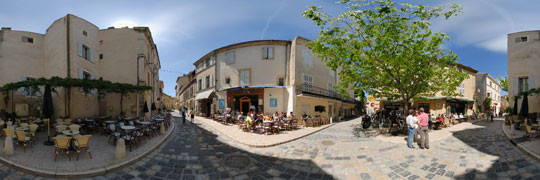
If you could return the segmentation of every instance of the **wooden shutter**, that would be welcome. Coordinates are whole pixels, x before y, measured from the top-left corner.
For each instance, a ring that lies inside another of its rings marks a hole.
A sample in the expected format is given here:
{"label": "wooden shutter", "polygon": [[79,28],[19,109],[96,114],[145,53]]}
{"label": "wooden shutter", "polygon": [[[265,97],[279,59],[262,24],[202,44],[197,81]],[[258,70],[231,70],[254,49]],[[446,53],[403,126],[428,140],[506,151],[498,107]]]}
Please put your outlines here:
{"label": "wooden shutter", "polygon": [[515,97],[519,92],[519,78],[517,77],[515,77],[513,83],[514,87],[513,85],[514,90],[513,91]]}
{"label": "wooden shutter", "polygon": [[81,57],[83,57],[83,45],[79,40],[78,42],[78,55]]}
{"label": "wooden shutter", "polygon": [[267,49],[269,48],[266,47],[261,48],[263,49],[263,59],[265,59],[269,57],[268,54],[268,50]]}
{"label": "wooden shutter", "polygon": [[89,51],[90,55],[89,54],[90,61],[94,62],[94,49],[92,48],[91,47]]}
{"label": "wooden shutter", "polygon": [[268,58],[271,59],[273,58],[273,47],[268,47]]}
{"label": "wooden shutter", "polygon": [[528,84],[529,88],[528,86],[529,90],[530,90],[534,88],[535,88],[534,81],[534,76],[529,76],[528,79],[529,80]]}

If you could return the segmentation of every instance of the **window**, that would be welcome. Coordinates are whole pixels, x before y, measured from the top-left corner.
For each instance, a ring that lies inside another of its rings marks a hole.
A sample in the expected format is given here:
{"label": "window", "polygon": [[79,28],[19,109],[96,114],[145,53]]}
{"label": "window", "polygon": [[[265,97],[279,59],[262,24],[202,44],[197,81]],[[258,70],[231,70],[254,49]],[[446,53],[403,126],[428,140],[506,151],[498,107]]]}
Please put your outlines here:
{"label": "window", "polygon": [[528,40],[529,39],[525,36],[523,37],[518,37],[515,39],[516,43],[527,42]]}
{"label": "window", "polygon": [[280,77],[279,79],[278,77],[278,84],[277,82],[278,86],[284,86],[284,78]]}
{"label": "window", "polygon": [[83,30],[82,33],[84,36],[87,36],[87,31]]}
{"label": "window", "polygon": [[[92,74],[89,72],[85,70],[81,69],[79,69],[79,79],[89,80],[94,79]],[[80,91],[84,91],[84,88],[80,87],[82,88],[79,88]]]}
{"label": "window", "polygon": [[214,64],[215,64],[215,56],[211,56],[209,60],[208,59],[209,63],[208,62],[209,65],[207,66],[210,66]]}
{"label": "window", "polygon": [[210,76],[206,76],[205,80],[206,80],[204,89],[211,87],[210,86]]}
{"label": "window", "polygon": [[[41,92],[39,88],[40,87],[25,87],[21,88],[21,95],[24,96],[41,96]],[[22,80],[35,80],[35,78],[27,77],[23,77]]]}
{"label": "window", "polygon": [[336,90],[333,86],[333,83],[332,82],[328,82],[328,91],[332,92],[332,94],[336,92]]}
{"label": "window", "polygon": [[325,108],[327,107],[319,105],[317,107],[316,105],[314,109],[315,111],[316,112],[325,112]]}
{"label": "window", "polygon": [[464,88],[464,83],[463,81],[460,85],[459,90],[460,95],[463,96],[464,96],[465,86]]}
{"label": "window", "polygon": [[490,85],[488,86],[493,87],[491,80],[489,83]]}
{"label": "window", "polygon": [[210,59],[207,59],[205,62],[205,66],[208,67],[212,64],[209,63],[211,63]]}
{"label": "window", "polygon": [[263,59],[273,59],[273,47],[263,47]]}
{"label": "window", "polygon": [[277,107],[277,98],[270,98],[270,107]]}
{"label": "window", "polygon": [[312,91],[313,80],[312,76],[308,74],[304,74],[304,78],[303,83],[305,88],[307,89],[304,89],[310,92]]}
{"label": "window", "polygon": [[227,52],[226,55],[226,64],[231,64],[235,63],[235,51],[230,51],[232,52]]}
{"label": "window", "polygon": [[311,67],[312,65],[312,53],[310,49],[304,49],[303,51],[303,55],[304,61],[303,59],[304,64]]}
{"label": "window", "polygon": [[202,79],[199,79],[198,82],[198,90],[202,90]]}
{"label": "window", "polygon": [[225,84],[230,84],[231,79],[230,78],[228,75],[226,78],[225,76]]}
{"label": "window", "polygon": [[34,41],[33,38],[25,36],[22,36],[22,42],[31,43],[35,42]]}
{"label": "window", "polygon": [[197,69],[199,70],[203,69],[205,64],[204,63],[200,63],[198,64],[197,65]]}
{"label": "window", "polygon": [[99,54],[99,59],[103,59],[103,54]]}
{"label": "window", "polygon": [[529,81],[528,77],[520,77],[518,80],[519,85],[518,83],[519,92],[523,92],[528,90],[529,88],[528,79]]}
{"label": "window", "polygon": [[335,75],[335,71],[331,69],[329,69],[329,73],[331,77],[334,77]]}
{"label": "window", "polygon": [[93,49],[84,44],[79,41],[78,44],[78,55],[83,58],[90,61],[94,61],[93,50]]}
{"label": "window", "polygon": [[489,91],[487,94],[488,95],[486,96],[491,98],[491,93]]}
{"label": "window", "polygon": [[250,84],[250,70],[248,69],[244,70],[241,70],[239,75],[240,77],[239,76],[240,82],[240,86],[249,86]]}

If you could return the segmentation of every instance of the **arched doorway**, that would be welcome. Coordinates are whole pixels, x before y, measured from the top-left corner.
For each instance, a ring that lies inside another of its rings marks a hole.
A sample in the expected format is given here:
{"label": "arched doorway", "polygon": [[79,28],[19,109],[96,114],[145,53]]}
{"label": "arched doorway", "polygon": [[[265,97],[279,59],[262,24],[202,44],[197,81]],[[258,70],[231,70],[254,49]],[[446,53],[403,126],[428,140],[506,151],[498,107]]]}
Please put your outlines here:
{"label": "arched doorway", "polygon": [[245,113],[245,114],[249,113],[249,112],[251,105],[251,99],[249,97],[245,96],[241,98],[240,99],[240,108],[241,112]]}

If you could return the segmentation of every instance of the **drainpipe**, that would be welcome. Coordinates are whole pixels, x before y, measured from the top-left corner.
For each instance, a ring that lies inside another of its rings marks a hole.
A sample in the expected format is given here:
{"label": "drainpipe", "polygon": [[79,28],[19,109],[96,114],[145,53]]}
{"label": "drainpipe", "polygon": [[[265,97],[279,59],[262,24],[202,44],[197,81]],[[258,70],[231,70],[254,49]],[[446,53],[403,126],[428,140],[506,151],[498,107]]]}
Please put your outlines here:
{"label": "drainpipe", "polygon": [[[66,17],[67,21],[66,26],[66,33],[67,51],[67,77],[69,78],[71,77],[70,72],[71,68],[70,67],[70,26],[70,15],[69,13]],[[63,90],[65,90],[65,116],[68,117],[70,116],[70,112],[71,106],[70,107],[71,97],[71,89],[69,86],[68,88]]]}
{"label": "drainpipe", "polygon": [[[140,64],[139,66],[140,61],[139,60],[140,58],[144,58],[144,54],[138,54],[137,61],[137,81],[136,83],[138,87],[140,85],[139,80],[140,82],[139,68]],[[140,115],[139,96],[140,92],[137,92],[136,95],[136,112],[138,118]]]}

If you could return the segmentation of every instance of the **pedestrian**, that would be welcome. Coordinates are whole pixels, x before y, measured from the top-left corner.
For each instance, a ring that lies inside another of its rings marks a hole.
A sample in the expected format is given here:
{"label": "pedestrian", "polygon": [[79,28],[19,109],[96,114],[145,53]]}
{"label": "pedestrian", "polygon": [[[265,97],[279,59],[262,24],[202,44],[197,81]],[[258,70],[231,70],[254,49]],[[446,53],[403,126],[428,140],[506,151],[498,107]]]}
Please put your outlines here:
{"label": "pedestrian", "polygon": [[191,109],[190,114],[191,118],[191,122],[194,123],[194,119],[195,115],[193,111],[193,109]]}
{"label": "pedestrian", "polygon": [[425,149],[429,149],[429,137],[428,133],[429,129],[428,128],[428,116],[425,112],[424,114],[424,108],[421,108],[419,109],[420,113],[418,116],[418,120],[420,139],[420,148],[422,149],[427,148]]}
{"label": "pedestrian", "polygon": [[406,122],[408,126],[408,131],[407,146],[410,148],[414,148],[413,144],[413,140],[415,137],[415,131],[418,125],[417,126],[417,122],[414,116],[415,113],[413,109],[410,109],[409,112],[409,114],[406,119]]}
{"label": "pedestrian", "polygon": [[494,112],[492,111],[490,111],[491,122],[493,122],[494,114]]}
{"label": "pedestrian", "polygon": [[183,124],[185,124],[186,116],[186,108],[183,108],[182,111],[182,116]]}

